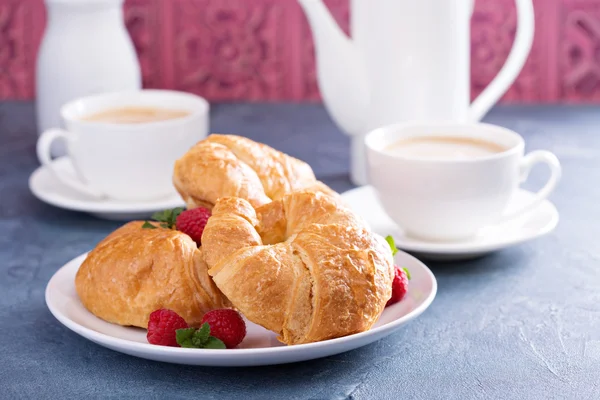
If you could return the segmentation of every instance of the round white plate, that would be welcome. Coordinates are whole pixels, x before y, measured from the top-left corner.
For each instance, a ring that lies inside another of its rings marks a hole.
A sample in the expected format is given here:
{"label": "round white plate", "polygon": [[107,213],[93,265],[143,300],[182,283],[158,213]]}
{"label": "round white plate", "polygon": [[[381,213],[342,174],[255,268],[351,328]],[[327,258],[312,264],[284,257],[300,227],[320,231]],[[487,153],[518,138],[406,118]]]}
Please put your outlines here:
{"label": "round white plate", "polygon": [[[373,231],[383,236],[392,235],[398,248],[414,253],[421,257],[445,261],[474,258],[510,246],[525,242],[542,236],[552,231],[557,225],[559,218],[558,211],[552,203],[546,200],[537,209],[523,216],[504,223],[486,227],[474,237],[468,240],[457,242],[429,242],[406,236],[402,230],[384,211],[378,200],[374,189],[370,186],[363,186],[346,192],[341,195],[350,207],[365,219]],[[514,209],[531,200],[535,193],[519,189],[510,201],[508,210]]]}
{"label": "round white plate", "polygon": [[375,327],[369,331],[340,338],[314,343],[291,346],[286,346],[277,341],[275,334],[251,322],[247,322],[247,336],[237,349],[224,350],[194,349],[168,347],[148,344],[146,340],[146,331],[142,329],[115,325],[99,319],[85,309],[77,296],[74,284],[75,275],[86,254],[80,256],[72,260],[55,273],[47,285],[45,297],[47,305],[53,315],[65,326],[76,333],[102,346],[127,354],[152,360],[182,364],[210,366],[246,366],[269,365],[296,362],[329,356],[361,347],[391,334],[407,322],[421,314],[431,303],[436,295],[437,287],[436,279],[428,268],[414,257],[399,251],[394,259],[398,264],[409,269],[411,274],[411,279],[407,296],[400,302],[386,308]]}
{"label": "round white plate", "polygon": [[[52,173],[49,169],[42,166],[34,171],[29,179],[29,186],[32,193],[40,200],[57,207],[76,211],[87,212],[100,218],[125,221],[150,217],[155,212],[184,206],[184,202],[176,192],[166,198],[154,201],[142,202],[128,202],[106,199],[100,200],[89,197],[63,185]],[[71,174],[76,175],[69,157],[61,157],[54,160],[53,164]]]}

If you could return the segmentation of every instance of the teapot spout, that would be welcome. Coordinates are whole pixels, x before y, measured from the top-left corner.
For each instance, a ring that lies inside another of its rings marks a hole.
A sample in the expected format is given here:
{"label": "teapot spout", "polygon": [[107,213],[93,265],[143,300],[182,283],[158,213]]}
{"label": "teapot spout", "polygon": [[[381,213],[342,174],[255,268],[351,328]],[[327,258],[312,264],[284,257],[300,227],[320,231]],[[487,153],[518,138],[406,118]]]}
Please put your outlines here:
{"label": "teapot spout", "polygon": [[315,45],[317,77],[320,91],[327,109],[335,123],[346,133],[350,135],[363,135],[366,128],[365,123],[368,101],[368,84],[364,62],[355,44],[344,33],[335,21],[322,0],[298,0],[308,20],[312,32]]}

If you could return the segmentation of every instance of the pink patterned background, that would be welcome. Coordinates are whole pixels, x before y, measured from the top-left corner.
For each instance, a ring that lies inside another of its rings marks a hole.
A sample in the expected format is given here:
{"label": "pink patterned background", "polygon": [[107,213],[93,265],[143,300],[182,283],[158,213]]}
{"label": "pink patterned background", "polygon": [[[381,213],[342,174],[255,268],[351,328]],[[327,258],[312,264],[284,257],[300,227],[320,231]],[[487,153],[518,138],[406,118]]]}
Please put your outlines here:
{"label": "pink patterned background", "polygon": [[[171,88],[198,93],[214,101],[318,101],[319,97],[314,68],[314,54],[310,31],[296,0],[125,0],[126,24],[134,40],[143,70],[144,87]],[[534,103],[539,102],[600,102],[600,0],[534,0],[537,30],[531,55],[523,71],[503,100],[507,102]],[[42,0],[0,0],[0,99],[30,99],[34,97],[34,70],[36,54],[45,25],[45,10]],[[491,80],[503,63],[512,44],[516,23],[514,0],[477,0],[472,25],[472,93],[474,97]],[[349,13],[347,0],[326,0],[338,22],[347,30]]]}

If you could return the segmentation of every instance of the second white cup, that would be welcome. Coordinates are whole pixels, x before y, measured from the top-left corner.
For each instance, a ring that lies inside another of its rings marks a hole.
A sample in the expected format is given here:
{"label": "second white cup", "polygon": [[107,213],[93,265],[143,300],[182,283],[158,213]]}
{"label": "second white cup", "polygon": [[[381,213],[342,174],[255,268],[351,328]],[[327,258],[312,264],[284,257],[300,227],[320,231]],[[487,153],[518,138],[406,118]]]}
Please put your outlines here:
{"label": "second white cup", "polygon": [[[547,151],[535,151],[524,155],[524,139],[514,131],[497,126],[480,123],[463,124],[457,123],[410,123],[383,127],[370,132],[366,137],[369,180],[386,212],[410,236],[433,241],[455,241],[470,238],[483,227],[522,215],[537,207],[554,189],[561,175],[561,167],[555,155]],[[512,195],[527,178],[532,167],[539,163],[545,163],[550,167],[551,173],[549,180],[530,203],[511,213],[505,211]]]}

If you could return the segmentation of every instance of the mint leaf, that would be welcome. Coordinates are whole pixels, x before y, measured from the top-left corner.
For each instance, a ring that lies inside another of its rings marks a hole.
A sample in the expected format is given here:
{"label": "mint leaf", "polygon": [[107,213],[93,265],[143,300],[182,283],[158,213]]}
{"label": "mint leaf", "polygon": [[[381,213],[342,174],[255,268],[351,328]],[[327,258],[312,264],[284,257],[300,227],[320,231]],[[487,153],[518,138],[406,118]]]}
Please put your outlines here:
{"label": "mint leaf", "polygon": [[165,211],[161,211],[153,213],[151,217],[154,220],[160,222],[165,222],[168,217],[168,214],[170,214],[171,210],[163,210]]}
{"label": "mint leaf", "polygon": [[180,207],[173,209],[170,217],[170,221],[169,222],[171,226],[175,226],[177,217],[184,211],[184,208]]}
{"label": "mint leaf", "polygon": [[177,329],[176,332],[176,337],[177,341],[182,340],[191,339],[194,334],[196,331],[196,329],[192,327],[193,328],[187,328]]}
{"label": "mint leaf", "polygon": [[411,280],[411,275],[408,269],[404,267],[402,269],[406,274],[408,279]]}
{"label": "mint leaf", "polygon": [[146,220],[142,226],[143,229],[156,229],[158,228],[149,222],[147,221]]}
{"label": "mint leaf", "polygon": [[184,211],[184,208],[178,206],[177,208],[165,210],[164,211],[156,212],[152,215],[152,219],[158,222],[161,222],[161,227],[169,229],[172,229],[175,225],[177,217],[180,213]]}
{"label": "mint leaf", "polygon": [[206,343],[210,336],[210,328],[208,323],[204,323],[194,334],[193,340],[194,344],[196,344],[200,347]]}
{"label": "mint leaf", "polygon": [[191,339],[187,339],[178,344],[183,348],[195,348],[197,347],[193,344]]}
{"label": "mint leaf", "polygon": [[220,340],[220,339],[210,336],[206,342],[203,347],[209,349],[226,349],[225,343]]}
{"label": "mint leaf", "polygon": [[210,336],[210,328],[208,323],[204,323],[200,329],[191,328],[179,329],[176,330],[176,342],[183,348],[196,348],[219,349],[226,349],[225,344],[220,339]]}
{"label": "mint leaf", "polygon": [[388,244],[389,245],[392,252],[392,255],[395,256],[395,255],[398,251],[393,238],[391,235],[387,235],[385,239]]}
{"label": "mint leaf", "polygon": [[190,348],[195,347],[193,344],[192,339],[196,330],[195,328],[185,328],[183,329],[177,329],[176,332],[176,340],[178,344],[182,347],[186,348]]}

